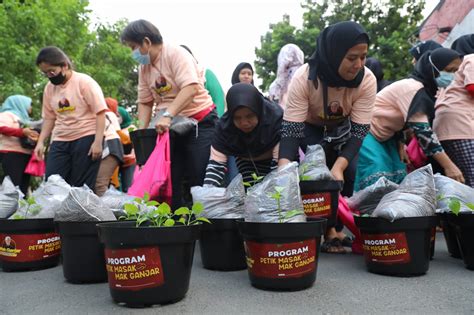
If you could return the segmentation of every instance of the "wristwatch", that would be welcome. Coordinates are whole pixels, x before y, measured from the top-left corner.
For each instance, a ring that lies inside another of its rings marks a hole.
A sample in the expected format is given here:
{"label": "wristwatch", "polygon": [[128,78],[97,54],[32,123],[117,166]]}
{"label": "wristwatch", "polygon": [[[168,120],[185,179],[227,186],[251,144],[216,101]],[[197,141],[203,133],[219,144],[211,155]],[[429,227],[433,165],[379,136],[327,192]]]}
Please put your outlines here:
{"label": "wristwatch", "polygon": [[162,117],[167,117],[171,119],[171,120],[175,117],[168,112],[169,111],[165,111],[162,115]]}

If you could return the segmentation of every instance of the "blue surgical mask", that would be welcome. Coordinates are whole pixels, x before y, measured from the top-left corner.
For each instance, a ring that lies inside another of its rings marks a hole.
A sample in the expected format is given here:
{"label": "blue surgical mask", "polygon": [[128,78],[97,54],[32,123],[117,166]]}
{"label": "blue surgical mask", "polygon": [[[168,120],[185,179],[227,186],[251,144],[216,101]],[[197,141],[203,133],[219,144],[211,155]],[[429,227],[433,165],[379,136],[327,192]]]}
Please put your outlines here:
{"label": "blue surgical mask", "polygon": [[438,87],[446,87],[453,81],[454,77],[454,73],[447,72],[445,71],[441,71],[439,76],[435,78],[436,83]]}
{"label": "blue surgical mask", "polygon": [[148,53],[144,55],[143,56],[137,47],[132,53],[132,58],[139,63],[143,65],[147,65],[150,64],[150,57]]}

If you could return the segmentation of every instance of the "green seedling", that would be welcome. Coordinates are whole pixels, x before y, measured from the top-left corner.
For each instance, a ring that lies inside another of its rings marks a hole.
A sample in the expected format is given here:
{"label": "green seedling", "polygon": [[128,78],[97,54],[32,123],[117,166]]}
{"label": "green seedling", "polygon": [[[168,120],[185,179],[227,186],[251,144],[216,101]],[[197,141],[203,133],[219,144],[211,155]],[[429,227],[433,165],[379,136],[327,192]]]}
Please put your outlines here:
{"label": "green seedling", "polygon": [[252,176],[252,180],[248,182],[243,181],[243,185],[247,187],[250,187],[258,183],[263,180],[264,176],[257,176],[257,174],[256,173],[252,173],[251,176]]}
{"label": "green seedling", "polygon": [[299,168],[299,175],[300,181],[306,181],[311,180],[311,177],[303,174],[307,173],[310,167],[316,166],[316,164],[312,162],[307,162],[302,164],[301,164]]}
{"label": "green seedling", "polygon": [[[203,203],[197,203],[193,204],[192,208],[184,207],[179,208],[173,213],[170,206],[166,202],[160,203],[150,199],[150,195],[146,192],[143,198],[135,198],[133,203],[128,203],[124,205],[125,215],[120,217],[119,220],[129,220],[136,221],[136,226],[138,227],[147,222],[148,222],[150,226],[157,227],[168,227],[178,225],[192,225],[200,223],[200,222],[211,223],[207,218],[201,216],[201,214],[204,209]],[[140,211],[140,206],[144,206],[150,210],[147,211]]]}
{"label": "green seedling", "polygon": [[37,204],[35,199],[32,195],[25,200],[20,200],[19,203],[21,208],[26,208],[26,211],[24,216],[19,214],[15,214],[12,219],[24,219],[28,218],[28,215],[34,216],[38,214],[42,209],[41,205]]}
{"label": "green seedling", "polygon": [[274,191],[273,193],[269,193],[269,197],[270,197],[276,201],[277,203],[278,219],[279,223],[283,223],[284,221],[301,214],[304,214],[304,212],[300,210],[295,210],[287,211],[284,216],[282,214],[281,203],[282,193],[285,188],[280,186],[276,186],[274,187]]}
{"label": "green seedling", "polygon": [[462,204],[468,208],[472,211],[474,211],[474,204],[472,203],[467,203],[455,197],[445,197],[442,195],[438,195],[437,197],[437,201],[447,200],[448,202],[448,207],[453,214],[458,215],[459,215],[461,208]]}

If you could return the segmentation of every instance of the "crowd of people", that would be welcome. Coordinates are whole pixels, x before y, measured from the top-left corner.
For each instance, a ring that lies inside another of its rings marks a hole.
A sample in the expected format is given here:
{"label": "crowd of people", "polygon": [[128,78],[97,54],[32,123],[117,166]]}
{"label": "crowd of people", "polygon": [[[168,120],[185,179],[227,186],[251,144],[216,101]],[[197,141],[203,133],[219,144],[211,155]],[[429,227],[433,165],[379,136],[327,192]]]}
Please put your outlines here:
{"label": "crowd of people", "polygon": [[[50,81],[45,88],[42,103],[42,126],[40,131],[30,128],[31,99],[21,95],[10,96],[4,101],[0,114],[0,159],[4,172],[26,195],[30,176],[23,172],[32,155],[42,161],[47,147],[45,178],[57,173],[73,186],[87,185],[100,197],[112,184],[126,192],[132,183],[136,166],[134,152],[131,148],[129,132],[137,128],[147,128],[152,120],[158,134],[170,132],[171,153],[172,207],[176,208],[186,203],[188,187],[208,185],[224,187],[237,173],[241,173],[245,182],[252,182],[253,173],[262,178],[275,169],[298,160],[308,145],[321,144],[325,151],[327,164],[334,179],[343,181],[342,196],[348,196],[370,185],[383,176],[398,184],[414,166],[405,148],[411,143],[420,147],[425,163],[431,163],[436,171],[472,187],[474,183],[474,35],[460,36],[449,49],[433,41],[420,42],[410,50],[414,67],[403,79],[393,82],[385,80],[381,63],[371,56],[369,35],[360,24],[348,20],[325,27],[317,37],[313,53],[304,64],[304,54],[298,46],[289,43],[281,48],[278,58],[278,71],[266,97],[254,84],[255,74],[251,64],[247,62],[238,63],[231,77],[232,86],[225,94],[214,73],[200,65],[186,46],[175,46],[164,40],[157,27],[145,20],[137,20],[127,25],[121,35],[120,41],[130,48],[132,58],[139,63],[137,109],[138,125],[134,126],[129,112],[113,98],[105,98],[99,84],[89,75],[75,71],[70,59],[59,47],[44,47],[37,56],[36,63],[39,69]],[[343,254],[351,241],[343,232],[343,224],[338,222],[328,227],[322,251]],[[191,118],[196,124],[184,133],[169,131],[176,116]],[[36,147],[26,147],[24,138],[36,143]]]}

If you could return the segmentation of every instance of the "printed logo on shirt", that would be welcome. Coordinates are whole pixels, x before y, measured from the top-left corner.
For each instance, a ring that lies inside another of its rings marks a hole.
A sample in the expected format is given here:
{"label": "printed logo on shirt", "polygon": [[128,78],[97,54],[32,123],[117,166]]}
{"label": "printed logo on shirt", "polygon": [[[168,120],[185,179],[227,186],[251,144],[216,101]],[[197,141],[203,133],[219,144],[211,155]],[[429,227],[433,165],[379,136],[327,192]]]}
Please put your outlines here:
{"label": "printed logo on shirt", "polygon": [[155,81],[155,91],[158,95],[162,96],[168,92],[172,90],[172,87],[166,80],[163,76],[159,76],[161,77]]}
{"label": "printed logo on shirt", "polygon": [[343,108],[340,103],[339,101],[331,101],[328,105],[326,110],[327,116],[326,118],[325,116],[324,109],[322,110],[320,114],[320,118],[325,119],[335,120],[340,119],[344,117],[343,112]]}
{"label": "printed logo on shirt", "polygon": [[75,107],[70,105],[70,103],[68,99],[64,97],[58,101],[58,107],[57,111],[58,113],[62,113],[64,112],[71,111],[69,112],[75,111]]}

